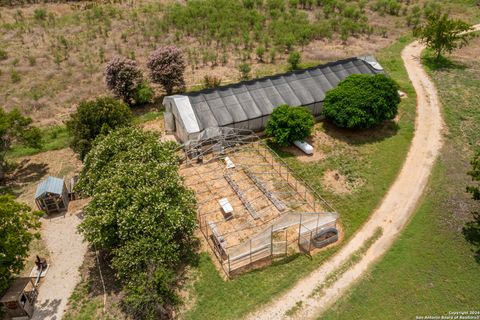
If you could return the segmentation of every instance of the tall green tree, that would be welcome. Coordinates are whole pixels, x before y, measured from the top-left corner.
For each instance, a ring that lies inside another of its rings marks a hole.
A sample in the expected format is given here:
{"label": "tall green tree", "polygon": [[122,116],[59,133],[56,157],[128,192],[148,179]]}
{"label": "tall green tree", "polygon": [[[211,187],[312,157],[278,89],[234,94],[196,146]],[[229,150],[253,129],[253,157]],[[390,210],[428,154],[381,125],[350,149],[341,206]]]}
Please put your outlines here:
{"label": "tall green tree", "polygon": [[328,91],[325,98],[323,106],[323,113],[325,117],[339,127],[352,129],[365,128],[369,128],[386,120],[394,119],[397,113],[400,100],[398,92],[398,84],[392,79],[382,74],[375,75],[357,74],[353,74],[340,82],[337,87]]}
{"label": "tall green tree", "polygon": [[111,97],[100,97],[94,100],[82,101],[79,105],[76,112],[71,115],[70,119],[66,122],[67,128],[73,137],[71,145],[72,149],[78,154],[79,158],[83,160],[91,148],[92,143],[99,134],[106,134],[116,128],[127,126],[131,124],[133,117],[132,113],[129,107],[124,103]]}
{"label": "tall green tree", "polygon": [[275,143],[281,146],[286,146],[292,143],[296,140],[302,140],[311,134],[314,124],[314,119],[310,112],[305,107],[292,107],[288,105],[281,105],[274,109],[266,126],[266,134],[271,137]]}
{"label": "tall green tree", "polygon": [[156,319],[168,314],[170,309],[180,301],[175,289],[184,265],[188,264],[195,256],[195,240],[193,233],[196,225],[195,210],[195,199],[192,191],[186,188],[178,172],[178,159],[175,152],[177,145],[172,142],[159,142],[159,138],[156,134],[144,132],[136,128],[122,128],[96,140],[91,151],[86,157],[77,187],[82,193],[94,197],[85,209],[85,217],[80,226],[81,231],[89,242],[108,252],[117,277],[122,282],[125,295],[123,302],[130,314],[142,319]]}
{"label": "tall green tree", "polygon": [[[466,238],[474,247],[476,260],[480,263],[480,211],[475,211],[471,214],[473,215],[473,220],[467,223],[463,229],[463,232]],[[478,150],[475,155],[471,162],[472,170],[467,174],[472,178],[473,184],[467,187],[467,192],[471,193],[473,199],[479,201],[480,205],[480,150]]]}
{"label": "tall green tree", "polygon": [[0,108],[0,184],[4,183],[7,166],[5,158],[6,153],[11,147],[13,143],[22,143],[35,148],[40,147],[41,139],[40,130],[32,125],[32,119],[24,116],[16,109],[7,113],[3,108]]}
{"label": "tall green tree", "polygon": [[425,43],[427,47],[435,52],[436,60],[439,60],[444,53],[450,53],[455,49],[467,45],[474,35],[468,32],[472,30],[469,24],[461,20],[455,19],[451,19],[448,14],[435,10],[427,13],[425,22],[414,29],[414,36],[419,38],[421,42]]}
{"label": "tall green tree", "polygon": [[16,202],[12,195],[2,195],[0,198],[0,296],[8,287],[13,275],[17,274],[24,268],[24,260],[28,255],[29,246],[32,240],[39,237],[39,234],[35,231],[39,228],[40,224],[38,219],[42,213],[38,211],[33,212],[29,206]]}

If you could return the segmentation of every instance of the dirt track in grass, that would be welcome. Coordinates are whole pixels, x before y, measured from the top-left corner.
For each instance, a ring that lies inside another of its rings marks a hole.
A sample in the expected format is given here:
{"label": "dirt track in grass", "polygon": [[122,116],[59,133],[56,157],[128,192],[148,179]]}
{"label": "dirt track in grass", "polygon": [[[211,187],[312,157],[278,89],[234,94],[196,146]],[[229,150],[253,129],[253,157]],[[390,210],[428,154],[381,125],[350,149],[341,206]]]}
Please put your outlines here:
{"label": "dirt track in grass", "polygon": [[[416,41],[406,47],[402,53],[402,58],[410,79],[417,93],[417,114],[415,130],[415,135],[404,165],[398,177],[371,218],[341,250],[326,263],[298,283],[290,290],[272,303],[249,315],[247,319],[277,319],[281,318],[306,319],[316,317],[339,298],[348,288],[361,278],[371,265],[385,254],[410,219],[422,195],[429,178],[434,163],[442,145],[442,135],[443,123],[438,96],[434,85],[423,68],[420,59],[424,46]],[[374,235],[378,226],[383,229],[382,235],[372,244],[359,261],[343,273],[338,272],[364,244],[370,238]],[[476,30],[480,30],[480,25],[475,25]],[[325,287],[325,281],[330,283]]]}

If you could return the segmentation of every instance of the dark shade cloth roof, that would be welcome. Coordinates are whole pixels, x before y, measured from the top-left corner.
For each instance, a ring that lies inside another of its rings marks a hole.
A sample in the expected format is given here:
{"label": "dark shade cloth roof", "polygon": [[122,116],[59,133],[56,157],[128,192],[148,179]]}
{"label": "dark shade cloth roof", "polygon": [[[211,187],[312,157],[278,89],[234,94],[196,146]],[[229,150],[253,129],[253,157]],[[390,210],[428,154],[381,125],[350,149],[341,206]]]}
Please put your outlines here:
{"label": "dark shade cloth roof", "polygon": [[317,66],[312,68],[276,75],[200,91],[184,94],[189,100],[199,124],[200,130],[211,127],[221,127],[271,114],[274,108],[283,104],[294,106],[304,106],[322,102],[327,91],[334,87],[342,80],[352,74],[375,74],[384,72],[379,68],[375,68],[371,65],[377,61],[372,57],[352,58]]}
{"label": "dark shade cloth roof", "polygon": [[13,301],[17,301],[18,297],[26,287],[27,287],[31,280],[31,278],[25,277],[21,278],[18,278],[14,280],[12,284],[0,300],[0,303],[7,303]]}

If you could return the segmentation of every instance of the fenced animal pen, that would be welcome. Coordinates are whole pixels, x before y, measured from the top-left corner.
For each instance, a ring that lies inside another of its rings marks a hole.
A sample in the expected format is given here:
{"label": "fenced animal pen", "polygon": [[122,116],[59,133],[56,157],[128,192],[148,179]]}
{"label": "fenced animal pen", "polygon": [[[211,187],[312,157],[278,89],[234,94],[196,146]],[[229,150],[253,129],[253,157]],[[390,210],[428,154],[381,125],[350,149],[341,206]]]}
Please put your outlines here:
{"label": "fenced animal pen", "polygon": [[296,251],[309,252],[315,248],[326,246],[338,239],[336,225],[339,214],[304,181],[295,175],[285,162],[250,130],[227,128],[207,128],[195,141],[190,141],[184,146],[185,156],[180,172],[184,178],[187,185],[195,191],[197,202],[197,217],[200,228],[227,275],[231,276],[269,263],[273,259]]}

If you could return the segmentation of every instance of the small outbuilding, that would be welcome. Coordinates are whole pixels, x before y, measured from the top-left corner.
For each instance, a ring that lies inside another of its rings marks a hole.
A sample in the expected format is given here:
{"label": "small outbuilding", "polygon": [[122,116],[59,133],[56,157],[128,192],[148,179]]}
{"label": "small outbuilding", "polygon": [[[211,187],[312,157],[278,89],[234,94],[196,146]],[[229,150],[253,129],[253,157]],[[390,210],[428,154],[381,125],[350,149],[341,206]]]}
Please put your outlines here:
{"label": "small outbuilding", "polygon": [[34,309],[34,303],[37,293],[37,291],[33,282],[32,278],[25,277],[15,279],[11,286],[0,300],[0,304],[3,308],[6,315],[13,319],[29,319],[32,317]]}
{"label": "small outbuilding", "polygon": [[63,179],[50,176],[46,179],[41,181],[37,188],[35,195],[35,201],[39,209],[44,211],[48,214],[59,213],[67,211],[69,200],[69,193],[65,183],[64,179]]}

